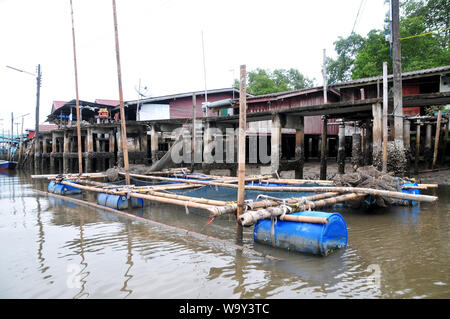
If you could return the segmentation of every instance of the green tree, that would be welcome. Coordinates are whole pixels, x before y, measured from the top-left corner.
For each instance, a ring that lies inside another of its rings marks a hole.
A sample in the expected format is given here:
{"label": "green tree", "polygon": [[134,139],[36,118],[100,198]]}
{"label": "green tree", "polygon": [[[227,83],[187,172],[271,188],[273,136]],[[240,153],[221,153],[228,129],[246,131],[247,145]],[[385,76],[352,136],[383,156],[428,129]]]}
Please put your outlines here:
{"label": "green tree", "polygon": [[338,82],[343,82],[351,79],[352,75],[353,64],[360,49],[365,43],[365,39],[361,36],[354,33],[347,38],[338,37],[340,38],[334,43],[335,50],[338,55],[337,59],[327,58],[326,63],[327,67],[328,81],[330,84]]}
{"label": "green tree", "polygon": [[[314,80],[306,77],[297,70],[292,68],[288,70],[282,69],[277,69],[272,72],[271,71],[257,68],[256,70],[248,72],[247,77],[247,92],[254,95],[260,95],[302,89],[314,86]],[[234,82],[234,87],[239,89],[239,82],[236,78]]]}
{"label": "green tree", "polygon": [[[405,39],[401,40],[402,52],[402,68],[404,72],[447,65],[450,61],[449,30],[422,36],[417,36],[425,33],[449,28],[450,20],[450,0],[407,0],[401,3],[400,36]],[[390,32],[387,25],[384,30],[371,30],[365,38],[358,35],[353,34],[347,38],[339,38],[334,44],[338,55],[337,59],[327,59],[327,70],[330,83],[379,75],[382,73],[382,65],[384,61],[388,61],[389,72],[392,72],[392,61],[390,45],[384,36]]]}

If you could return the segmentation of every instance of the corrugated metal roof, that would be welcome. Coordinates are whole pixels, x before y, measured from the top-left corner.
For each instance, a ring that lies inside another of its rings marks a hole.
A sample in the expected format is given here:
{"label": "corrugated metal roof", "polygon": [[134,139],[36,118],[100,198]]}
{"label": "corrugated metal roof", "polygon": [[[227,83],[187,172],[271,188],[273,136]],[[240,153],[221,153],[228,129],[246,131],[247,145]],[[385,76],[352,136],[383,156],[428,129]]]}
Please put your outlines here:
{"label": "corrugated metal roof", "polygon": [[[411,77],[414,77],[422,75],[432,75],[450,71],[450,65],[445,66],[419,70],[407,72],[402,73],[402,79],[407,79]],[[348,86],[352,86],[360,84],[369,84],[377,81],[382,79],[382,75],[378,76],[371,77],[348,81],[334,84],[330,85],[336,88],[340,88]],[[393,78],[392,74],[388,75],[388,80]]]}
{"label": "corrugated metal roof", "polygon": [[[321,86],[319,87],[309,88],[298,90],[280,92],[262,95],[259,95],[248,98],[247,101],[249,103],[253,103],[260,102],[266,100],[281,100],[281,99],[293,97],[306,94],[319,92],[323,91],[323,87]],[[328,92],[334,93],[335,94],[339,96],[341,94],[332,88],[328,87]]]}
{"label": "corrugated metal roof", "polygon": [[[163,96],[154,97],[143,99],[140,100],[139,103],[149,103],[175,99],[188,97],[192,96],[192,94],[200,95],[204,95],[205,91],[195,91],[197,92],[192,92],[175,94]],[[222,88],[224,89],[219,89],[207,90],[207,94],[213,94],[222,93],[233,92],[233,91],[238,94],[239,94],[239,90],[234,88]],[[132,100],[125,103],[128,105],[133,105],[138,103],[138,100]],[[247,94],[248,96],[252,96],[253,95]]]}

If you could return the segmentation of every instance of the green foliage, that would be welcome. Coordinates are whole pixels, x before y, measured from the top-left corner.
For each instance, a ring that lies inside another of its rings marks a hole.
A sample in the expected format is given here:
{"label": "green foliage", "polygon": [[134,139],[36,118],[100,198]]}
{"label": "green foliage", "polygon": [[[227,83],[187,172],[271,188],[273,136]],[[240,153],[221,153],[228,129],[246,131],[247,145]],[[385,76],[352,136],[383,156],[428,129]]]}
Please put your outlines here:
{"label": "green foliage", "polygon": [[354,61],[359,51],[365,42],[365,39],[361,36],[354,33],[346,39],[341,37],[334,43],[335,49],[338,55],[338,59],[334,60],[328,57],[326,62],[327,66],[328,82],[333,83],[346,81],[351,79],[352,75],[352,70]]}
{"label": "green foliage", "polygon": [[[314,86],[314,81],[306,77],[297,70],[292,68],[288,70],[282,69],[277,69],[272,72],[268,70],[260,69],[259,68],[254,71],[248,72],[247,92],[254,95],[260,95],[293,90],[297,90]],[[239,80],[234,80],[234,87],[239,88]]]}
{"label": "green foliage", "polygon": [[[334,59],[328,58],[327,63],[327,68],[329,83],[333,83],[353,79],[375,76],[382,74],[382,66],[384,61],[388,62],[389,72],[392,73],[392,60],[389,42],[384,38],[388,31],[388,26],[383,30],[371,30],[366,37],[353,34],[346,38],[340,37],[334,44],[338,57]],[[401,3],[400,36],[404,38],[442,29],[449,28],[450,20],[450,0],[406,0]],[[406,72],[416,70],[448,65],[450,61],[450,30],[447,31],[401,40],[402,54],[402,71]]]}

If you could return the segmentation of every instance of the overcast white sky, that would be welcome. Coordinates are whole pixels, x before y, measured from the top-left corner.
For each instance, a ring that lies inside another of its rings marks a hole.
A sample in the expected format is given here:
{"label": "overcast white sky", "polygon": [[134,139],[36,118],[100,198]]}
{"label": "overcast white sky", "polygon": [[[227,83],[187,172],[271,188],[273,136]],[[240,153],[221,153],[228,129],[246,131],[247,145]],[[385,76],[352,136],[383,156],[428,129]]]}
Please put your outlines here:
{"label": "overcast white sky", "polygon": [[[327,54],[334,57],[333,42],[340,36],[347,37],[351,32],[362,0],[276,0],[272,1],[266,0],[116,0],[117,8],[122,78],[125,100],[137,99],[135,88],[141,78],[141,84],[149,87],[149,93],[153,96],[204,90],[203,63],[201,33],[203,29],[206,60],[207,89],[231,87],[234,78],[238,78],[240,64],[246,64],[248,71],[256,69],[296,68],[307,77],[316,79],[316,85],[322,85],[321,68],[323,49],[327,49]],[[43,76],[41,92],[40,123],[44,122],[54,100],[68,101],[75,98],[75,93],[71,21],[69,0],[0,0],[0,120],[0,128],[10,129],[11,112],[14,112],[15,120],[20,121],[19,115],[32,113],[25,117],[25,128],[34,128],[36,96],[36,81],[32,76],[8,69],[7,65],[35,73],[37,63],[41,65]],[[76,38],[80,99],[91,101],[97,99],[118,99],[118,88],[112,8],[112,0],[73,0]],[[382,28],[385,14],[388,9],[383,0],[365,0],[354,32],[365,36],[371,29]]]}

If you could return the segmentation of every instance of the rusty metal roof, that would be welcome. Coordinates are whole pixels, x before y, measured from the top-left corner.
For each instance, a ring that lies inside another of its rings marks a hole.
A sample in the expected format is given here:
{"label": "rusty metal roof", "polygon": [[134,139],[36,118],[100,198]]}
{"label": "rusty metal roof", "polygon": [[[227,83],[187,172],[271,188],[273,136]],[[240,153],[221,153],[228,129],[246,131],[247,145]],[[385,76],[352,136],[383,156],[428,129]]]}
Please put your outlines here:
{"label": "rusty metal roof", "polygon": [[[402,79],[406,79],[423,76],[430,76],[448,72],[450,71],[450,65],[445,66],[419,70],[407,72],[402,72]],[[371,77],[358,79],[350,81],[332,84],[331,86],[335,88],[352,87],[350,86],[361,85],[367,84],[366,85],[375,83],[379,80],[382,81],[382,75],[378,76]],[[393,79],[393,74],[388,75],[388,80]]]}

